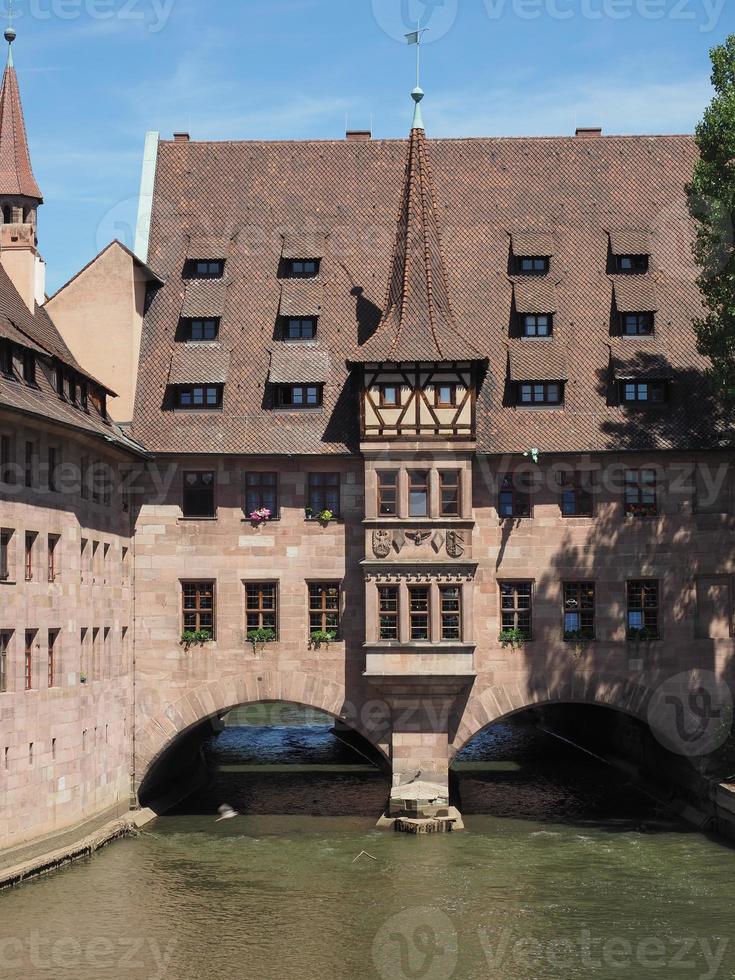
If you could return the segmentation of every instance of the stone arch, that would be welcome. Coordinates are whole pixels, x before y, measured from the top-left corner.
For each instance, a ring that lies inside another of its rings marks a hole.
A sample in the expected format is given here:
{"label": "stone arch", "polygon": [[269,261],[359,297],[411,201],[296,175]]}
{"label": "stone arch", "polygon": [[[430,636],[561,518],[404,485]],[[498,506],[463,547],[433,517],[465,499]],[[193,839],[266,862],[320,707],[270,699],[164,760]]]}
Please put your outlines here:
{"label": "stone arch", "polygon": [[508,683],[485,687],[478,695],[469,697],[450,749],[450,762],[472,738],[491,725],[529,708],[554,704],[582,704],[614,709],[648,723],[647,710],[654,693],[652,688],[625,679],[596,674],[576,676],[571,682],[525,693],[520,683]]}
{"label": "stone arch", "polygon": [[174,702],[157,710],[152,702],[156,699],[155,690],[138,691],[138,718],[143,709],[148,715],[147,724],[136,732],[135,749],[135,785],[139,788],[146,775],[178,738],[204,721],[243,705],[267,702],[284,702],[322,711],[343,722],[368,740],[384,757],[388,758],[383,731],[377,733],[363,726],[356,706],[346,704],[344,683],[319,674],[269,670],[254,674],[226,677],[201,684]]}

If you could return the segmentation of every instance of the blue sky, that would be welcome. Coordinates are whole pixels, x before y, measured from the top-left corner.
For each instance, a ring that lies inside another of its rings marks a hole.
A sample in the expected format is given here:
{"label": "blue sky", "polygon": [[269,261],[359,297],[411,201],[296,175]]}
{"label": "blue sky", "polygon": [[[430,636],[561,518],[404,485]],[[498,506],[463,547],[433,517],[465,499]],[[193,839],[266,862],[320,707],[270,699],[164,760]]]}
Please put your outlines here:
{"label": "blue sky", "polygon": [[415,81],[413,54],[401,37],[419,12],[430,28],[423,51],[424,115],[429,136],[572,134],[576,125],[601,124],[608,133],[691,132],[710,97],[708,50],[735,29],[733,0],[209,0],[15,0],[15,52],[35,172],[47,200],[39,216],[41,246],[49,267],[48,289],[56,289],[114,236],[131,244],[145,132],[154,128],[167,138],[177,129],[189,130],[194,139],[342,138],[345,128],[372,127],[376,137],[404,136],[408,130],[412,110],[408,94]]}

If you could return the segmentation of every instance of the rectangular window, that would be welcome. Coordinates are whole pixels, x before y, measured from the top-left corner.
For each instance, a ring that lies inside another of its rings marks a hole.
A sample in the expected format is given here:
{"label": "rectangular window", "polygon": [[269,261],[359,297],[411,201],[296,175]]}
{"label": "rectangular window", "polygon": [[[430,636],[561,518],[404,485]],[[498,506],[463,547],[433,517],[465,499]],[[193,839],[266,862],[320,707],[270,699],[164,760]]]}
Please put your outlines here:
{"label": "rectangular window", "polygon": [[398,496],[398,471],[392,470],[377,470],[378,490],[378,514],[381,516],[397,516]]}
{"label": "rectangular window", "polygon": [[525,473],[513,473],[501,475],[499,494],[498,511],[500,518],[513,517],[531,517],[531,474]]}
{"label": "rectangular window", "polygon": [[245,509],[247,517],[259,510],[269,510],[272,518],[278,517],[279,512],[278,489],[278,477],[276,473],[270,472],[251,472],[246,475],[246,498]]}
{"label": "rectangular window", "polygon": [[207,632],[213,639],[215,635],[215,584],[212,580],[203,582],[182,582],[182,608],[183,630],[193,632]]}
{"label": "rectangular window", "polygon": [[410,470],[408,474],[409,480],[409,517],[427,517],[429,514],[429,471],[421,470]]}
{"label": "rectangular window", "polygon": [[627,586],[627,639],[632,640],[654,640],[659,638],[659,591],[658,582],[654,580],[645,580],[641,581],[628,581]]}
{"label": "rectangular window", "polygon": [[666,401],[667,390],[666,383],[662,381],[630,382],[625,381],[621,385],[623,402],[627,404],[660,404]]}
{"label": "rectangular window", "polygon": [[625,313],[621,314],[621,323],[623,336],[648,336],[653,334],[654,330],[654,317],[653,313],[645,312],[647,313]]}
{"label": "rectangular window", "polygon": [[11,343],[6,340],[0,340],[0,372],[6,376],[13,376],[13,349]]}
{"label": "rectangular window", "polygon": [[36,631],[32,630],[25,630],[24,660],[24,687],[26,691],[31,690],[33,682],[33,646],[36,635]]}
{"label": "rectangular window", "polygon": [[616,268],[618,272],[625,274],[635,273],[639,274],[647,273],[649,265],[649,255],[619,255],[614,258],[616,258]]}
{"label": "rectangular window", "polygon": [[401,403],[401,387],[395,384],[381,384],[379,388],[380,403],[380,407],[387,408],[393,408],[400,407]]}
{"label": "rectangular window", "polygon": [[595,639],[595,583],[583,582],[564,584],[564,640],[569,641]]}
{"label": "rectangular window", "polygon": [[89,402],[89,389],[87,381],[80,381],[80,405],[83,410],[86,411],[88,410]]}
{"label": "rectangular window", "polygon": [[288,261],[286,269],[288,276],[295,278],[312,278],[318,275],[320,261],[315,259],[294,259]]}
{"label": "rectangular window", "polygon": [[0,631],[0,693],[6,693],[9,689],[9,670],[8,666],[9,652],[9,648],[12,635],[10,631]]}
{"label": "rectangular window", "polygon": [[657,487],[655,470],[650,469],[630,469],[625,472],[624,502],[626,516],[647,517],[656,516],[658,511],[657,502]]}
{"label": "rectangular window", "polygon": [[378,586],[379,618],[379,640],[384,641],[397,641],[399,637],[399,590],[397,585]]}
{"label": "rectangular window", "polygon": [[593,494],[591,474],[582,472],[568,472],[559,474],[560,488],[560,502],[562,517],[568,517],[583,516],[587,517],[593,515]]}
{"label": "rectangular window", "polygon": [[520,630],[526,639],[530,640],[532,636],[532,584],[528,582],[504,582],[500,584],[501,596],[501,626],[503,631]]}
{"label": "rectangular window", "polygon": [[523,331],[523,336],[528,337],[549,337],[552,333],[552,314],[525,314],[522,319]]}
{"label": "rectangular window", "polygon": [[223,277],[224,269],[224,260],[195,260],[193,263],[193,272],[196,278],[202,278],[219,279]]}
{"label": "rectangular window", "polygon": [[314,339],[316,335],[316,318],[286,318],[284,326],[284,331],[283,335],[285,340],[301,340]]}
{"label": "rectangular window", "polygon": [[26,532],[25,537],[25,581],[29,582],[33,580],[34,572],[34,549],[37,536],[35,532]]}
{"label": "rectangular window", "polygon": [[526,405],[559,405],[562,401],[563,384],[556,382],[537,382],[535,383],[523,383],[518,385],[519,404]]}
{"label": "rectangular window", "polygon": [[47,671],[47,684],[48,688],[53,688],[57,686],[58,668],[57,658],[58,650],[58,639],[60,631],[57,629],[48,631],[48,648]]}
{"label": "rectangular window", "polygon": [[453,384],[434,384],[435,407],[444,408],[455,407],[457,403],[457,385]]}
{"label": "rectangular window", "polygon": [[430,588],[426,586],[409,586],[409,634],[411,641],[430,641]]}
{"label": "rectangular window", "polygon": [[275,401],[276,407],[298,409],[315,408],[321,406],[323,393],[322,386],[312,385],[277,385],[275,392]]}
{"label": "rectangular window", "polygon": [[13,452],[13,443],[9,435],[0,435],[0,481],[8,484],[12,482],[12,465],[14,461],[12,458]]}
{"label": "rectangular window", "polygon": [[310,583],[308,588],[309,594],[309,621],[310,633],[317,632],[326,632],[332,634],[336,639],[339,635],[340,621],[340,590],[339,583],[331,582],[327,583]]}
{"label": "rectangular window", "polygon": [[13,532],[11,529],[0,529],[0,581],[8,581],[11,577],[11,544]]}
{"label": "rectangular window", "polygon": [[524,256],[518,257],[518,269],[521,273],[528,274],[533,274],[540,275],[548,273],[549,269],[549,257],[541,257]]}
{"label": "rectangular window", "polygon": [[55,582],[58,573],[57,560],[60,537],[52,534],[48,536],[48,581],[51,583]]}
{"label": "rectangular window", "polygon": [[216,516],[215,503],[215,472],[200,472],[190,471],[183,474],[183,500],[182,511],[184,517],[193,518],[211,518]]}
{"label": "rectangular window", "polygon": [[185,320],[183,326],[183,333],[186,340],[192,342],[208,342],[217,340],[219,331],[219,320],[215,318],[199,319]]}
{"label": "rectangular window", "polygon": [[460,587],[450,586],[439,586],[441,625],[441,640],[446,641],[462,641],[462,626],[461,622],[462,612],[462,595]]}
{"label": "rectangular window", "polygon": [[32,351],[24,350],[23,355],[23,377],[25,382],[31,385],[36,384],[36,366],[35,355]]}
{"label": "rectangular window", "polygon": [[246,626],[248,631],[263,629],[271,629],[277,635],[278,626],[277,587],[276,583],[246,583]]}
{"label": "rectangular window", "polygon": [[340,514],[340,473],[310,473],[308,477],[308,506],[315,517],[325,511],[329,511],[337,518]]}
{"label": "rectangular window", "polygon": [[24,482],[26,488],[32,488],[34,484],[34,460],[35,456],[34,443],[31,441],[25,441],[24,473]]}
{"label": "rectangular window", "polygon": [[208,386],[180,386],[176,389],[177,395],[177,407],[186,410],[209,410],[221,408],[223,399],[223,385],[210,385]]}
{"label": "rectangular window", "polygon": [[440,513],[442,517],[459,517],[461,512],[461,470],[448,470],[439,472],[440,498]]}

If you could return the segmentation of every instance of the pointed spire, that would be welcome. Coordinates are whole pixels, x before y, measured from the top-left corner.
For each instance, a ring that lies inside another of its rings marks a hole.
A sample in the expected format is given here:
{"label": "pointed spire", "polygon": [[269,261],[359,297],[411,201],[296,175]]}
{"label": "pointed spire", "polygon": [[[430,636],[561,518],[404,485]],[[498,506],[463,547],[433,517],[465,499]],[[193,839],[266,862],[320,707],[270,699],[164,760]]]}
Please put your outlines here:
{"label": "pointed spire", "polygon": [[487,356],[481,353],[461,333],[456,323],[451,306],[431,172],[428,160],[423,120],[420,105],[425,93],[418,87],[411,93],[416,105],[408,149],[408,154],[388,291],[380,324],[373,335],[362,347],[360,360],[391,361],[416,361],[484,360]]}
{"label": "pointed spire", "polygon": [[32,171],[18,83],[13,61],[12,44],[17,34],[12,27],[8,27],[4,34],[9,46],[8,59],[0,92],[0,195],[14,195],[28,197],[41,203],[42,195]]}

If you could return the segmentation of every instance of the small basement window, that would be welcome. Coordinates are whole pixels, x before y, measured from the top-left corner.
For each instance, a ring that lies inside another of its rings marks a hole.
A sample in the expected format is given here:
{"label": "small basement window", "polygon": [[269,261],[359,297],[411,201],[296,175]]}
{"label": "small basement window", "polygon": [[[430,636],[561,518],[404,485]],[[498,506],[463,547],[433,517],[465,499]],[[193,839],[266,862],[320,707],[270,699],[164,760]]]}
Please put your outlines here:
{"label": "small basement window", "polygon": [[621,314],[621,324],[623,336],[648,336],[653,334],[654,330],[654,317],[653,313],[647,312],[640,312],[636,313],[625,313]]}
{"label": "small basement window", "polygon": [[522,317],[523,337],[547,337],[551,336],[553,327],[553,318],[551,314],[526,314]]}
{"label": "small basement window", "polygon": [[223,385],[200,386],[181,386],[177,388],[177,407],[185,410],[200,409],[215,409],[221,407],[223,396]]}
{"label": "small basement window", "polygon": [[277,385],[275,393],[275,407],[299,409],[320,407],[322,403],[322,387],[318,385]]}
{"label": "small basement window", "polygon": [[622,401],[627,404],[646,404],[650,403],[659,404],[666,401],[667,391],[666,381],[626,381],[621,383],[621,389]]}
{"label": "small basement window", "polygon": [[518,388],[518,402],[522,405],[558,405],[562,403],[563,387],[559,382],[544,382],[542,383],[521,383]]}

